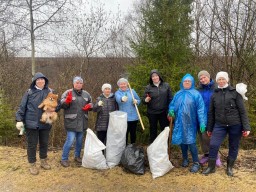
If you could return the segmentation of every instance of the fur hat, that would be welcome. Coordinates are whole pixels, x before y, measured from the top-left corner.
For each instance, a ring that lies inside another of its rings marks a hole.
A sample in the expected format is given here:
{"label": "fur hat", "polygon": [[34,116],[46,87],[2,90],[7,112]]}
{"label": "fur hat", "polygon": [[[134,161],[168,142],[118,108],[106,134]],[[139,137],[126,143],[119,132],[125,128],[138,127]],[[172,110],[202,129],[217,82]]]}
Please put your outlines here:
{"label": "fur hat", "polygon": [[83,79],[79,76],[75,76],[73,79],[73,84],[78,81],[81,81],[79,82],[83,83]]}
{"label": "fur hat", "polygon": [[104,89],[109,88],[111,91],[112,87],[110,84],[106,83],[102,85],[102,91],[103,93]]}
{"label": "fur hat", "polygon": [[201,76],[204,75],[208,77],[210,80],[210,74],[205,70],[203,70],[198,73],[198,78],[199,80]]}
{"label": "fur hat", "polygon": [[128,80],[124,78],[120,78],[117,82],[118,87],[119,85],[119,84],[124,82],[127,83],[128,83]]}
{"label": "fur hat", "polygon": [[229,82],[229,80],[228,73],[223,71],[221,71],[217,73],[216,78],[216,82],[219,78],[223,77],[222,78],[226,79],[227,82]]}

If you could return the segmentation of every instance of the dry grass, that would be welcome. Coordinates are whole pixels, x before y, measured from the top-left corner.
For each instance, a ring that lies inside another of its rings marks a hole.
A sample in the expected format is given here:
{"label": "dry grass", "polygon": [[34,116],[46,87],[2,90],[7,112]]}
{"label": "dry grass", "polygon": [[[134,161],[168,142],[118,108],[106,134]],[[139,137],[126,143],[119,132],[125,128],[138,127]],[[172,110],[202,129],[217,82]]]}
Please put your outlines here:
{"label": "dry grass", "polygon": [[[195,174],[190,173],[187,168],[182,168],[178,166],[162,177],[154,179],[153,180],[148,168],[147,169],[145,175],[134,175],[123,170],[121,165],[109,170],[93,170],[80,167],[73,162],[71,162],[71,167],[67,168],[62,167],[59,162],[61,154],[61,151],[49,151],[49,162],[53,168],[48,171],[40,169],[40,174],[36,176],[30,175],[28,168],[26,152],[24,149],[9,147],[4,147],[0,146],[0,181],[1,191],[7,192],[18,191],[26,192],[27,191],[32,191],[41,192],[52,191],[56,192],[61,191],[146,191],[226,191],[234,192],[239,191],[254,191],[256,186],[256,175],[255,171],[256,151],[252,150],[241,151],[234,170],[235,177],[231,178],[225,174],[225,165],[217,169],[216,173],[206,176],[199,173]],[[177,156],[173,159],[174,165],[178,165],[180,160],[176,158]],[[223,155],[221,160],[224,160]],[[224,155],[226,152],[224,149]]]}

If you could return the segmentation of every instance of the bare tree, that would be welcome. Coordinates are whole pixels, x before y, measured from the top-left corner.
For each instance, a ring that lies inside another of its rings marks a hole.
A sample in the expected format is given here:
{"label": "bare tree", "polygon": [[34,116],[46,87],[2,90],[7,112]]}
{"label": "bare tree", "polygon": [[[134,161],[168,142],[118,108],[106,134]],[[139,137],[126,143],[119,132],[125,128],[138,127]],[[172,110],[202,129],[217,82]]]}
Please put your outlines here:
{"label": "bare tree", "polygon": [[256,2],[252,0],[248,0],[230,1],[232,0],[214,1],[207,0],[205,1],[197,1],[197,13],[199,13],[196,18],[196,39],[196,49],[198,49],[199,56],[209,58],[207,63],[214,73],[220,70],[227,70],[231,76],[231,84],[241,81],[245,82],[250,85],[252,84],[252,76],[255,76],[256,68],[255,54],[256,52],[256,37],[255,39],[256,31]]}
{"label": "bare tree", "polygon": [[[57,17],[60,12],[63,8],[67,1],[68,0],[12,0],[8,0],[8,5],[5,11],[5,19],[4,17],[5,22],[9,24],[9,26],[15,26],[15,30],[25,33],[30,36],[23,36],[21,42],[25,42],[30,41],[31,49],[31,60],[32,74],[33,76],[36,70],[35,56],[36,50],[36,46],[35,41],[45,39],[44,35],[47,29],[48,30],[47,26],[50,26],[54,24],[58,24],[64,21],[64,18]],[[42,29],[46,29],[45,31]]]}

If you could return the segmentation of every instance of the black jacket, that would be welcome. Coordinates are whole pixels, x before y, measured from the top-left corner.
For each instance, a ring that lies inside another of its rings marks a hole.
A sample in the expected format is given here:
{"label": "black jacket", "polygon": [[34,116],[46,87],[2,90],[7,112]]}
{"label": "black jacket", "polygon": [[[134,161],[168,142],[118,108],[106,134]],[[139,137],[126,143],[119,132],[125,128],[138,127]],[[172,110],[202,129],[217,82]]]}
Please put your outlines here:
{"label": "black jacket", "polygon": [[[147,112],[150,114],[159,114],[165,112],[166,112],[167,115],[169,103],[171,102],[172,98],[172,92],[170,87],[168,83],[164,82],[162,78],[157,70],[152,70],[150,74],[149,85],[146,86],[146,87],[142,101],[145,104],[147,104]],[[151,78],[153,73],[157,73],[159,77],[161,82],[159,86],[158,87],[153,84],[152,78]],[[150,102],[146,103],[145,100],[146,96],[147,97],[147,93],[151,98]]]}
{"label": "black jacket", "polygon": [[[36,73],[32,80],[30,87],[24,95],[22,99],[21,103],[16,114],[16,121],[22,121],[25,125],[26,128],[35,129],[39,128],[40,129],[47,129],[51,128],[51,124],[44,124],[40,122],[40,121],[43,111],[42,109],[38,107],[44,99],[45,99],[49,92],[52,92],[52,90],[48,88],[48,79],[41,73]],[[45,80],[45,87],[41,90],[35,88],[35,83],[37,78],[44,78]]]}
{"label": "black jacket", "polygon": [[[93,111],[96,112],[97,112],[97,118],[95,128],[96,126],[96,131],[107,131],[109,120],[109,113],[119,109],[115,98],[115,95],[113,94],[108,98],[106,98],[102,93],[97,99],[95,105],[94,103]],[[98,106],[98,102],[101,100],[103,102],[103,106]]]}
{"label": "black jacket", "polygon": [[217,88],[212,95],[209,109],[208,116],[207,130],[211,132],[212,132],[214,125],[217,124],[223,126],[229,126],[241,124],[243,128],[243,130],[249,131],[251,129],[250,127],[248,118],[244,104],[243,98],[242,97],[233,87],[229,86],[228,87],[223,89]]}

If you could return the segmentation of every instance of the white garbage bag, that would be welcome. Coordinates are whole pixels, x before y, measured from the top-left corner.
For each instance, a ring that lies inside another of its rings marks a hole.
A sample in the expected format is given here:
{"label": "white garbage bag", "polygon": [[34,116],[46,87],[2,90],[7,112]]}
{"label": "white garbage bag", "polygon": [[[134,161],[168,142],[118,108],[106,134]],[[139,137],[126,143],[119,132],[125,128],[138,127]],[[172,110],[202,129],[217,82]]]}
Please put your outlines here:
{"label": "white garbage bag", "polygon": [[153,179],[162,176],[168,172],[174,167],[170,161],[169,162],[168,151],[168,141],[169,131],[170,131],[169,127],[165,127],[165,128],[158,136],[152,144],[147,148],[147,152],[150,169]]}
{"label": "white garbage bag", "polygon": [[84,153],[82,161],[82,166],[87,168],[96,169],[107,169],[108,167],[107,165],[105,156],[103,154],[102,149],[103,151],[106,147],[97,137],[92,130],[88,128],[87,131],[84,148]]}
{"label": "white garbage bag", "polygon": [[247,91],[247,85],[243,83],[240,83],[236,84],[236,91],[244,98],[242,99],[248,100],[248,99],[245,95],[245,94]]}
{"label": "white garbage bag", "polygon": [[109,122],[107,134],[106,153],[106,157],[107,165],[111,168],[119,164],[121,159],[122,154],[126,146],[126,142],[127,122],[127,113],[125,112],[119,111],[115,111],[110,113],[110,117]]}

